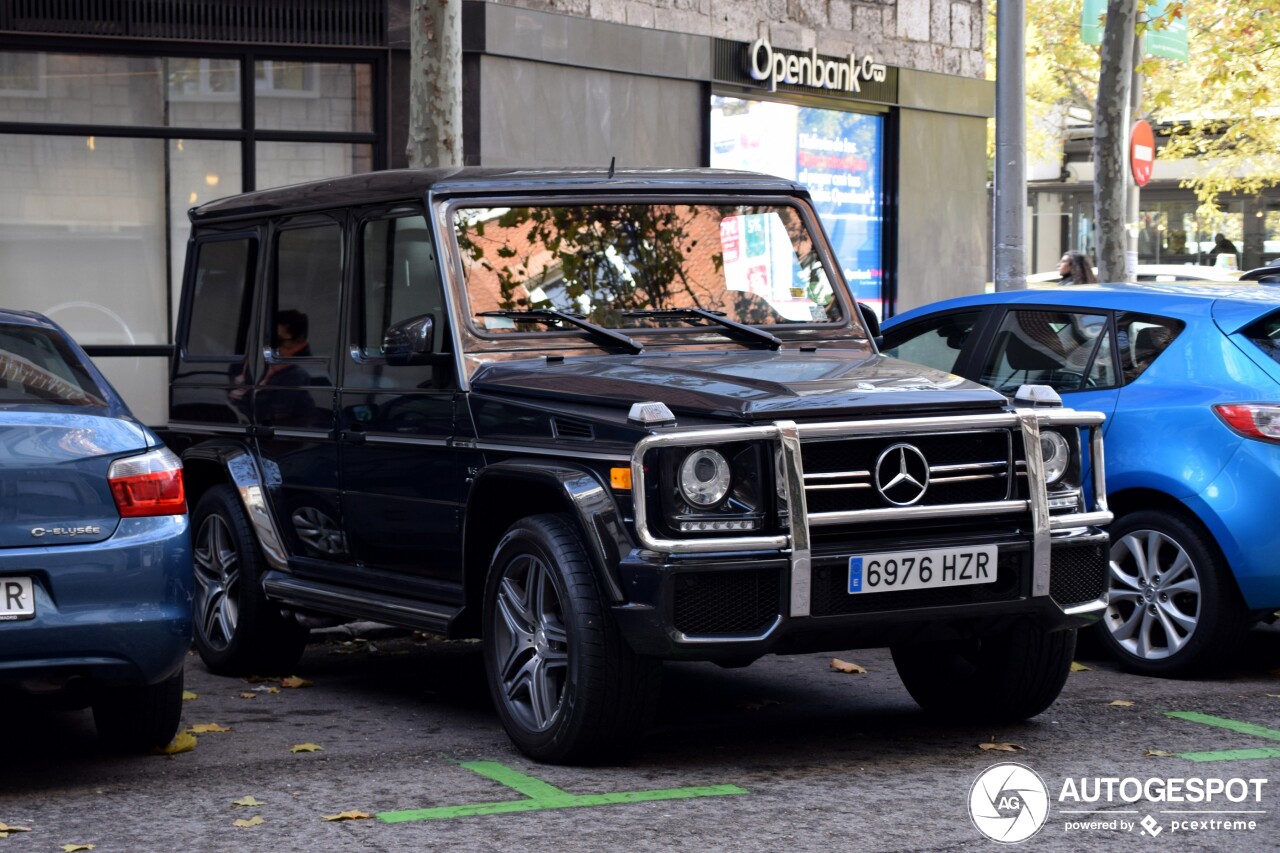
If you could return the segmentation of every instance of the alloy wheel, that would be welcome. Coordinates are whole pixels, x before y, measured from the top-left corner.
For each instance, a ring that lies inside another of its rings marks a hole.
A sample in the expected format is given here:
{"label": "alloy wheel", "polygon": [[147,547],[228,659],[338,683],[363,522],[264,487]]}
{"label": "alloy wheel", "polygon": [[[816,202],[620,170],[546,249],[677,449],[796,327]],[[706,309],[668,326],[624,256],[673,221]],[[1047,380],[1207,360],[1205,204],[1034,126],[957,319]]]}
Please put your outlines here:
{"label": "alloy wheel", "polygon": [[231,531],[221,515],[214,513],[206,517],[197,533],[194,554],[195,574],[197,583],[195,607],[195,615],[201,636],[212,649],[221,651],[227,648],[235,634],[239,613],[240,560]]}
{"label": "alloy wheel", "polygon": [[505,568],[496,597],[497,612],[494,629],[495,655],[505,703],[516,718],[530,731],[544,732],[553,725],[561,711],[568,674],[568,633],[564,625],[561,595],[552,568],[540,557],[525,552],[516,556]]}
{"label": "alloy wheel", "polygon": [[1182,650],[1191,639],[1200,618],[1201,602],[1200,578],[1195,564],[1184,547],[1171,537],[1157,530],[1139,529],[1128,533],[1111,544],[1111,586],[1105,618],[1108,629],[1116,643],[1129,654],[1144,660],[1167,659]]}

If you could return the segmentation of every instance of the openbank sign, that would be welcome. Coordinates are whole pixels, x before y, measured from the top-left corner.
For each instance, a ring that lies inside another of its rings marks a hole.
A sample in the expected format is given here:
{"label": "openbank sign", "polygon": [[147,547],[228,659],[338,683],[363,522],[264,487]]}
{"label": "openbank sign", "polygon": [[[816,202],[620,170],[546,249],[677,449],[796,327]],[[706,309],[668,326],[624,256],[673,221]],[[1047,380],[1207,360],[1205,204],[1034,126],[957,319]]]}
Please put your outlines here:
{"label": "openbank sign", "polygon": [[846,60],[829,60],[820,58],[815,47],[808,54],[776,51],[767,39],[760,38],[748,45],[745,66],[752,79],[759,81],[769,81],[771,92],[775,92],[779,83],[822,89],[861,93],[861,82],[882,82],[886,79],[887,67],[874,61],[871,56],[864,56],[860,61],[852,51]]}

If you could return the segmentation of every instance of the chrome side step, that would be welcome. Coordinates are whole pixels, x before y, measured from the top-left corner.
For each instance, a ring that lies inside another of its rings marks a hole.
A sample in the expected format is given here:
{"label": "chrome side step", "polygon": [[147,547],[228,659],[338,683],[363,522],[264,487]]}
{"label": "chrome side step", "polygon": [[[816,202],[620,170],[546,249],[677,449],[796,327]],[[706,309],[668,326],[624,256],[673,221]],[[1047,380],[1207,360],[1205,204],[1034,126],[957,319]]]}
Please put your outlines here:
{"label": "chrome side step", "polygon": [[432,606],[381,593],[352,589],[300,578],[277,571],[269,571],[263,579],[264,592],[273,601],[300,609],[336,614],[355,619],[364,619],[447,635],[450,625],[461,609],[447,606]]}

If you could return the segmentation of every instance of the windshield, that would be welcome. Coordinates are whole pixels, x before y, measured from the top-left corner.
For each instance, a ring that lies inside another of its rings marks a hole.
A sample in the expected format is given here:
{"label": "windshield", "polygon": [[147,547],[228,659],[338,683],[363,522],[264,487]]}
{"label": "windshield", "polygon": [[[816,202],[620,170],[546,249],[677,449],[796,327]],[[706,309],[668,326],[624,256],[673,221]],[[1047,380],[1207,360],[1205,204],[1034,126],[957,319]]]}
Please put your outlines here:
{"label": "windshield", "polygon": [[[842,310],[799,210],[787,205],[741,205],[604,203],[585,205],[459,208],[454,215],[454,231],[462,254],[466,288],[475,327],[486,333],[565,332],[546,322],[545,309],[576,315],[593,324],[615,329],[687,328],[706,319],[680,309],[701,309],[738,323],[756,326],[843,322]],[[654,309],[676,314],[636,315]],[[542,309],[545,316],[519,316]]]}

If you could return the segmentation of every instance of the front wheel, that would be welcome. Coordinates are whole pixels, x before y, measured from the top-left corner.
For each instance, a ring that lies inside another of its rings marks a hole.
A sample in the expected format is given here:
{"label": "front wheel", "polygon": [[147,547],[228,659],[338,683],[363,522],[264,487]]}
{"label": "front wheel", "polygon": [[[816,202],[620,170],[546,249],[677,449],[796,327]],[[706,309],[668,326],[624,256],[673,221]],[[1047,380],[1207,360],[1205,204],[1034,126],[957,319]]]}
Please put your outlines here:
{"label": "front wheel", "polygon": [[1075,649],[1076,631],[1045,632],[1029,620],[1021,620],[995,634],[954,642],[891,647],[892,657],[905,688],[927,713],[968,722],[1013,723],[1040,714],[1055,701],[1067,679]]}
{"label": "front wheel", "polygon": [[578,530],[566,516],[536,515],[521,520],[509,528],[495,550],[484,593],[483,620],[486,672],[495,707],[512,742],[531,759],[551,763],[595,763],[620,757],[647,723],[656,705],[661,663],[635,654],[621,636],[602,597]]}
{"label": "front wheel", "polygon": [[1248,614],[1236,588],[1228,566],[1204,530],[1176,514],[1161,510],[1143,510],[1123,516],[1111,526],[1110,586],[1107,610],[1095,629],[1102,643],[1128,670],[1150,675],[1179,676],[1200,673],[1229,658],[1242,642],[1249,626]]}
{"label": "front wheel", "polygon": [[193,515],[192,526],[195,532],[193,545],[196,583],[194,607],[194,644],[206,666],[215,674],[236,676],[282,674],[294,666],[304,650],[309,632],[293,619],[284,616],[264,595],[261,585],[264,563],[249,523],[235,490],[227,484],[212,487],[200,500]]}

